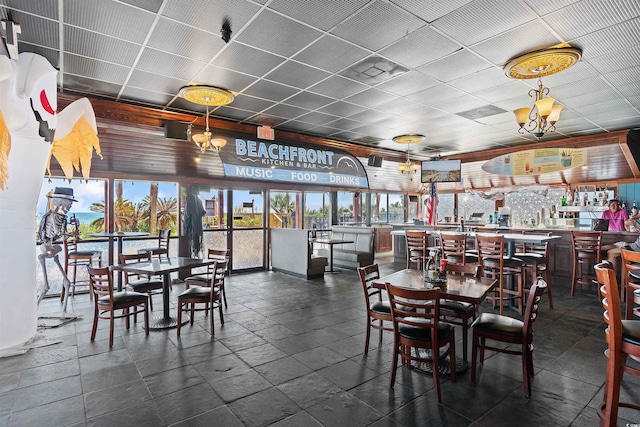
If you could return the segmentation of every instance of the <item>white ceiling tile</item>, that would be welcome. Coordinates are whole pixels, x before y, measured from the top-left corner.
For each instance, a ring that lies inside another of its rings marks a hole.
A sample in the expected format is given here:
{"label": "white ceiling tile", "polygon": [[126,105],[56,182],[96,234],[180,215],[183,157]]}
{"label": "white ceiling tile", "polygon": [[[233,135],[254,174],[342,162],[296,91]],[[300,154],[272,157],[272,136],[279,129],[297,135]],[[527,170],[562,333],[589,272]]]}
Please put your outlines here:
{"label": "white ceiling tile", "polygon": [[461,50],[444,58],[432,62],[418,68],[419,71],[430,77],[443,82],[448,82],[457,78],[474,73],[492,66],[493,65],[480,58],[467,50]]}

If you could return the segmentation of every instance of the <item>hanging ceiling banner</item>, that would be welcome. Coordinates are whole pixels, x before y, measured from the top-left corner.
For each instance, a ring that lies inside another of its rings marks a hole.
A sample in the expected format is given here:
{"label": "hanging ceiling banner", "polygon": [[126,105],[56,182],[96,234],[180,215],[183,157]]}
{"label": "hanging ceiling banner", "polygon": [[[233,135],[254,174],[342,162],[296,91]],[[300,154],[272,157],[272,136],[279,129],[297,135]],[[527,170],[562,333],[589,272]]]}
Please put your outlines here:
{"label": "hanging ceiling banner", "polygon": [[219,152],[226,177],[305,184],[311,184],[347,187],[368,188],[368,181],[365,169],[358,159],[345,151],[328,147],[308,144],[301,144],[285,141],[281,142],[258,140],[240,137],[231,138],[227,137],[227,145]]}
{"label": "hanging ceiling banner", "polygon": [[534,175],[556,172],[581,166],[586,165],[586,154],[583,149],[567,148],[543,148],[516,152],[494,158],[486,162],[482,167],[483,170],[493,174],[511,176]]}

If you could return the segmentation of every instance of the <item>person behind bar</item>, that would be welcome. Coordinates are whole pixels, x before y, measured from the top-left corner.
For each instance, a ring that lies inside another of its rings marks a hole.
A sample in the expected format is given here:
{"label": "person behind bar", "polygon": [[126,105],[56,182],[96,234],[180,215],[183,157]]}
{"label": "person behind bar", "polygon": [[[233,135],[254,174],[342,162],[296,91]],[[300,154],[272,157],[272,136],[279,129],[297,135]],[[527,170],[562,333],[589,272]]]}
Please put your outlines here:
{"label": "person behind bar", "polygon": [[625,221],[628,220],[628,215],[626,211],[620,208],[619,200],[615,199],[611,199],[609,202],[609,210],[605,211],[602,216],[602,219],[609,219],[609,231],[625,231]]}
{"label": "person behind bar", "polygon": [[[625,241],[617,242],[611,245],[602,246],[602,250],[606,252],[608,261],[613,265],[617,278],[620,279],[621,265],[621,248],[634,251],[640,251],[640,236],[632,243],[626,242]],[[627,219],[622,223],[625,229],[632,232],[640,232],[640,213]],[[610,212],[608,211],[604,213]]]}

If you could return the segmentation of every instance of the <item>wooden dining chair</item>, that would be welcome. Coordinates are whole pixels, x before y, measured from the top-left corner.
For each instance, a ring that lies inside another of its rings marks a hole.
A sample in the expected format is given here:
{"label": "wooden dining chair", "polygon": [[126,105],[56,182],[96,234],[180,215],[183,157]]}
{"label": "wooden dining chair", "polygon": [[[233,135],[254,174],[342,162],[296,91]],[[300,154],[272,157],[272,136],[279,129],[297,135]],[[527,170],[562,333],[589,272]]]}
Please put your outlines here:
{"label": "wooden dining chair", "polygon": [[[386,287],[390,303],[394,335],[393,358],[390,376],[390,388],[394,387],[399,355],[403,366],[410,369],[412,362],[432,363],[433,369],[433,377],[438,403],[442,403],[438,364],[440,360],[445,360],[449,357],[451,380],[456,381],[455,352],[455,331],[453,325],[443,322],[439,322],[439,289],[412,289],[395,286],[387,283]],[[439,351],[442,347],[445,351]],[[431,351],[428,355],[426,351]]]}
{"label": "wooden dining chair", "polygon": [[[522,316],[523,312],[523,296],[524,292],[523,279],[524,274],[523,269],[523,261],[515,257],[510,257],[505,254],[504,236],[497,234],[483,234],[477,233],[476,236],[479,263],[483,276],[489,278],[498,279],[498,289],[494,294],[487,297],[495,305],[497,300],[499,305],[500,315],[504,314],[504,302],[513,300],[517,302],[518,311]],[[506,287],[504,281],[505,276],[515,278],[514,288]]]}
{"label": "wooden dining chair", "polygon": [[[148,294],[149,298],[149,306],[151,311],[153,311],[153,301],[152,296],[155,294],[162,294],[163,288],[163,278],[160,276],[145,275],[123,271],[125,287],[135,292]],[[126,254],[120,254],[119,258],[119,262],[121,265],[141,262],[151,262],[151,252],[144,252],[146,253]]]}
{"label": "wooden dining chair", "polygon": [[595,265],[600,263],[602,259],[601,251],[602,231],[576,231],[571,231],[573,256],[573,269],[571,289],[571,295],[575,297],[575,291],[576,285],[582,286],[585,285],[593,285],[595,277],[592,273]]}
{"label": "wooden dining chair", "polygon": [[[440,302],[440,319],[445,322],[462,326],[463,360],[467,362],[468,344],[468,332],[470,324],[476,319],[477,307],[473,304],[465,302],[442,299]],[[445,270],[447,274],[455,274],[469,276],[479,278],[479,266],[476,264],[464,264],[447,263]]]}
{"label": "wooden dining chair", "polygon": [[[101,266],[102,262],[102,252],[98,250],[80,250],[78,247],[78,240],[75,238],[69,238],[63,242],[65,254],[64,271],[68,278],[69,271],[69,267],[73,267],[73,273],[70,279],[70,284],[69,291],[73,297],[75,294],[75,290],[76,286],[88,286],[90,289],[90,284],[89,280],[78,280],[77,277],[78,266],[82,267],[97,264],[97,266]],[[60,301],[64,300],[65,292],[65,288],[63,285],[60,296]],[[93,298],[93,294],[89,288],[91,300]]]}
{"label": "wooden dining chair", "polygon": [[[533,324],[536,319],[541,297],[547,284],[543,279],[538,279],[531,288],[528,298],[524,317],[524,321],[501,315],[490,313],[481,313],[472,325],[473,333],[471,379],[474,383],[476,378],[477,355],[480,351],[480,363],[484,363],[485,355],[485,350],[521,356],[522,360],[522,370],[525,396],[531,396],[531,379],[534,375],[533,364]],[[487,340],[503,343],[520,345],[519,349],[512,346],[507,347],[487,344]]]}
{"label": "wooden dining chair", "polygon": [[[124,317],[126,322],[126,329],[130,329],[130,322],[129,317],[134,315],[134,323],[137,322],[137,313],[143,313],[144,317],[145,336],[149,334],[148,305],[148,295],[144,293],[140,293],[127,290],[116,292],[113,287],[113,276],[111,267],[97,267],[87,266],[93,296],[94,306],[94,318],[91,336],[91,341],[95,340],[98,322],[99,319],[108,319],[110,323],[109,330],[109,346],[112,347],[114,338],[114,327],[115,319]],[[117,310],[122,310],[122,314],[116,314]],[[133,308],[133,312],[129,311]]]}
{"label": "wooden dining chair", "polygon": [[[364,355],[368,354],[370,338],[371,328],[379,330],[379,342],[382,342],[383,335],[383,331],[393,331],[390,305],[388,301],[384,301],[382,297],[382,290],[371,286],[371,282],[380,278],[378,263],[366,266],[358,268],[358,273],[361,283],[365,299],[367,318],[367,324]],[[384,327],[384,322],[389,322],[389,326]]]}
{"label": "wooden dining chair", "polygon": [[428,256],[427,247],[427,235],[426,231],[414,231],[409,230],[405,231],[407,264],[405,268],[410,268],[412,263],[416,263],[416,268],[421,269],[423,268]]}
{"label": "wooden dining chair", "polygon": [[[553,309],[553,303],[551,285],[551,281],[549,265],[549,249],[548,242],[542,243],[520,243],[516,244],[516,251],[513,256],[523,261],[525,290],[527,293],[530,289],[525,285],[528,283],[534,283],[537,277],[543,277],[547,283],[546,292],[550,308]],[[534,233],[524,230],[521,234],[547,236],[551,236],[552,232],[544,233]],[[531,281],[527,281],[527,276],[531,276]]]}
{"label": "wooden dining chair", "polygon": [[159,230],[158,241],[158,245],[154,247],[150,247],[138,249],[137,253],[151,252],[152,256],[155,255],[159,258],[163,256],[167,258],[169,257],[169,250],[171,234],[171,230],[165,229]]}
{"label": "wooden dining chair", "polygon": [[440,232],[441,242],[442,259],[447,259],[449,263],[453,263],[465,265],[468,264],[478,264],[478,258],[477,254],[469,253],[467,247],[467,237],[466,233],[444,232]]}
{"label": "wooden dining chair", "polygon": [[640,308],[636,305],[640,303],[640,281],[628,275],[630,271],[640,269],[640,252],[633,251],[621,247],[622,270],[621,279],[621,288],[620,295],[625,304],[625,320],[631,320],[640,316]]}
{"label": "wooden dining chair", "polygon": [[601,420],[601,426],[609,427],[618,425],[618,408],[622,407],[640,410],[640,405],[629,402],[620,402],[620,389],[625,371],[640,377],[640,370],[626,363],[629,356],[637,360],[640,356],[640,320],[622,320],[621,305],[615,273],[610,263],[606,261],[594,266],[600,293],[604,313],[603,317],[607,327],[605,331],[608,348],[605,352],[607,359],[607,367],[602,404],[598,407],[597,412]]}
{"label": "wooden dining chair", "polygon": [[[214,309],[218,308],[221,324],[224,325],[224,317],[222,307],[222,302],[220,284],[217,274],[212,274],[210,280],[206,284],[200,280],[187,283],[187,288],[178,297],[178,308],[177,337],[181,335],[182,314],[186,311],[190,312],[190,324],[193,325],[194,321],[194,315],[196,311],[205,311],[205,316],[209,316],[211,336],[215,334],[214,329]],[[216,271],[219,264],[221,269],[226,269],[227,260],[214,262],[212,271]],[[185,282],[190,282],[188,277]]]}
{"label": "wooden dining chair", "polygon": [[228,272],[228,266],[229,258],[227,249],[208,249],[207,258],[219,261],[225,261],[225,263],[211,264],[207,267],[206,273],[195,274],[185,279],[185,289],[189,288],[190,284],[197,284],[200,286],[209,286],[208,284],[211,280],[213,274],[217,275],[217,283],[221,290],[225,308],[228,308],[226,296],[225,283],[225,278]]}

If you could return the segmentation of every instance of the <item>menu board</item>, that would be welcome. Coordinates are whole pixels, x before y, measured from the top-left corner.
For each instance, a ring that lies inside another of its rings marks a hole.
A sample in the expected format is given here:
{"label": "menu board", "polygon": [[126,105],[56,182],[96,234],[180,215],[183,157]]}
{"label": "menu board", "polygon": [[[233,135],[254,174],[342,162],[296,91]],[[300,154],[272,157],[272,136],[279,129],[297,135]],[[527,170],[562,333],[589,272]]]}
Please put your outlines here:
{"label": "menu board", "polygon": [[499,175],[513,176],[532,175],[536,175],[560,171],[584,165],[586,160],[584,149],[566,148],[542,148],[516,152],[497,157],[486,162],[482,167],[483,171]]}

